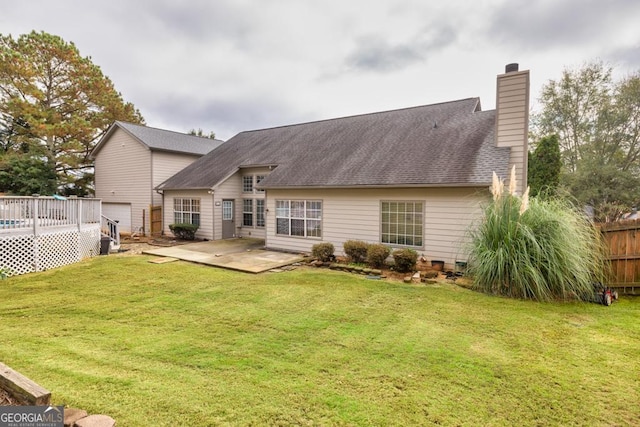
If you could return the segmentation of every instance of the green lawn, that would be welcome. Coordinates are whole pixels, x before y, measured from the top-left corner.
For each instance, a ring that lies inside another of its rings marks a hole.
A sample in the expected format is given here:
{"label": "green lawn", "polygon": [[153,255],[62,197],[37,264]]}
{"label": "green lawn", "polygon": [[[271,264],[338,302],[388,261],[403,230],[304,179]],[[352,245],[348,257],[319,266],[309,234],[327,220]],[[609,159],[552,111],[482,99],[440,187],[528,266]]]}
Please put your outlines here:
{"label": "green lawn", "polygon": [[160,265],[150,264],[145,256],[108,256],[43,273],[15,277],[0,282],[0,360],[52,391],[54,402],[110,415],[122,426],[291,425],[639,425],[640,418],[640,299],[624,298],[610,307],[592,304],[544,304],[491,297],[448,284],[428,286],[369,280],[358,276],[324,270],[301,269],[291,272],[250,275],[179,262]]}

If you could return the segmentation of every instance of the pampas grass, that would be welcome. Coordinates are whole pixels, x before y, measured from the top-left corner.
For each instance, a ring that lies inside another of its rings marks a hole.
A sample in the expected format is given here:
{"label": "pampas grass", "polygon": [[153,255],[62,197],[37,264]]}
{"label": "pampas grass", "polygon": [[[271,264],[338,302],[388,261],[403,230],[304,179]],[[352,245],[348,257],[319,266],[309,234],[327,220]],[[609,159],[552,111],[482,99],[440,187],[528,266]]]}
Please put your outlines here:
{"label": "pampas grass", "polygon": [[471,239],[469,265],[469,272],[474,278],[474,287],[483,292],[511,297],[546,301],[556,299],[573,299],[588,300],[593,296],[593,281],[602,281],[605,275],[605,249],[596,229],[583,215],[567,202],[559,199],[546,199],[529,198],[528,189],[521,198],[510,189],[505,195],[503,183],[495,177],[491,189],[493,200],[485,209],[483,221],[470,231]]}

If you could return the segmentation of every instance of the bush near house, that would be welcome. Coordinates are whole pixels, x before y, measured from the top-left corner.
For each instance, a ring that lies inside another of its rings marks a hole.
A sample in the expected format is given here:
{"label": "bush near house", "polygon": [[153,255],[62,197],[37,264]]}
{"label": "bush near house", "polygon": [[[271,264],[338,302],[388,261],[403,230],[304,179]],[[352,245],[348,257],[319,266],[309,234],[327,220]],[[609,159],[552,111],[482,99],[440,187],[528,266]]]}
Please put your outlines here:
{"label": "bush near house", "polygon": [[328,262],[333,258],[335,249],[333,244],[327,242],[323,243],[319,243],[312,246],[312,256],[318,259],[323,262]]}
{"label": "bush near house", "polygon": [[418,256],[417,252],[414,250],[406,248],[408,249],[401,249],[395,250],[392,254],[395,264],[395,270],[399,272],[410,272],[414,271]]}
{"label": "bush near house", "polygon": [[368,244],[366,259],[369,265],[375,268],[380,268],[384,266],[386,260],[389,256],[391,252],[390,248],[382,244]]}
{"label": "bush near house", "polygon": [[195,234],[199,227],[197,225],[186,223],[176,223],[174,224],[170,224],[169,228],[176,238],[186,240],[195,240]]}
{"label": "bush near house", "polygon": [[606,274],[605,249],[596,229],[579,210],[572,207],[568,202],[558,199],[528,199],[528,190],[521,198],[513,191],[503,192],[503,185],[494,174],[493,200],[485,209],[483,220],[471,233],[470,257],[468,273],[474,277],[474,289],[487,293],[519,298],[546,301],[557,299],[568,300],[572,299],[589,300],[593,294],[593,282],[602,282]]}
{"label": "bush near house", "polygon": [[369,244],[367,242],[356,240],[348,240],[343,244],[343,248],[345,253],[353,263],[360,263],[364,262],[367,256],[367,252]]}

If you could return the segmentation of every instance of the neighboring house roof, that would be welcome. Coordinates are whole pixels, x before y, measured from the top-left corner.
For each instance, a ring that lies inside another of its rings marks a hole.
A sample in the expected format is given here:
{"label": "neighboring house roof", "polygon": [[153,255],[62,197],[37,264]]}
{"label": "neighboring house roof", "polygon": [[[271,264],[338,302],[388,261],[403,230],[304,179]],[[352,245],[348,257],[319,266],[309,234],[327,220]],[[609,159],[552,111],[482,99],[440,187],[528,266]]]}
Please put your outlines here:
{"label": "neighboring house roof", "polygon": [[192,189],[213,188],[239,169],[254,166],[276,166],[261,183],[260,188],[414,186],[473,186],[490,184],[493,171],[503,176],[507,176],[510,149],[495,147],[495,111],[481,112],[479,97],[450,102],[320,121],[239,133],[223,145],[199,159],[160,185],[159,189]]}
{"label": "neighboring house roof", "polygon": [[101,139],[91,153],[91,157],[95,157],[105,143],[118,128],[122,129],[150,149],[156,151],[163,151],[188,154],[201,155],[206,154],[221,145],[224,141],[191,135],[182,133],[139,125],[121,121],[116,121]]}

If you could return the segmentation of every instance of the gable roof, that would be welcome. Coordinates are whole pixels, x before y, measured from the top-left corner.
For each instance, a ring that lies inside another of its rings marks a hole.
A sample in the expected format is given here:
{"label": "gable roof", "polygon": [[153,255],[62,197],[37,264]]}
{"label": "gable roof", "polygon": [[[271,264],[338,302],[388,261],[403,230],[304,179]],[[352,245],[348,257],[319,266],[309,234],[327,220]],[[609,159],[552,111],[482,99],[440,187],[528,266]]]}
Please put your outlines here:
{"label": "gable roof", "polygon": [[199,159],[160,185],[158,189],[196,189],[213,188],[242,167],[274,165],[274,169],[260,184],[261,188],[413,186],[473,186],[490,184],[493,171],[504,176],[508,171],[510,149],[495,147],[495,111],[481,112],[479,98],[469,98],[450,102],[272,128],[239,133],[223,145]]}
{"label": "gable roof", "polygon": [[118,127],[123,130],[153,151],[162,151],[198,155],[202,156],[221,145],[224,141],[202,137],[161,129],[144,126],[121,121],[116,121],[109,129],[94,148],[91,153],[91,157],[95,157],[96,155],[115,131]]}

